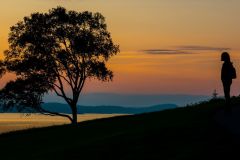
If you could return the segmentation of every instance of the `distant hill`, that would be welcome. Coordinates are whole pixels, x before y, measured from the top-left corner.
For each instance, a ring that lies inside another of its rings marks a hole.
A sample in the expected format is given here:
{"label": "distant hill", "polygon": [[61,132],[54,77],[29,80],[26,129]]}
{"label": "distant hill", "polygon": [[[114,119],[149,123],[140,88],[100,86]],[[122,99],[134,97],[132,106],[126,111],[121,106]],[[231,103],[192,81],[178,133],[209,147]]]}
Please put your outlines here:
{"label": "distant hill", "polygon": [[[176,94],[127,94],[105,93],[83,93],[80,98],[79,105],[84,106],[113,106],[134,107],[140,107],[151,106],[157,104],[169,104],[169,103],[178,105],[179,106],[185,106],[188,104],[193,104],[202,101],[210,100],[211,96],[202,95],[198,95]],[[64,99],[53,94],[49,94],[49,95],[44,97],[44,102],[48,103],[52,102],[65,103]]]}
{"label": "distant hill", "polygon": [[[173,104],[159,104],[161,105],[157,105],[148,107],[130,107],[112,106],[78,106],[78,114],[85,114],[89,113],[100,114],[136,114],[152,112],[165,110],[168,109],[173,109],[178,107],[177,105]],[[70,108],[67,104],[59,103],[44,103],[43,106],[44,109],[54,112],[64,113],[71,114],[71,112]],[[10,113],[17,113],[19,112],[15,109],[12,110],[7,112]],[[2,109],[1,111],[0,109],[0,113],[3,113]],[[21,111],[24,112],[29,112],[27,111]]]}
{"label": "distant hill", "polygon": [[[168,109],[173,109],[178,107],[177,105],[173,104],[159,104],[161,105],[157,105],[148,107],[142,107],[138,108],[134,107],[135,108],[131,107],[111,106],[78,106],[78,114],[90,113],[109,114],[136,114],[152,112],[156,111],[160,111]],[[42,106],[44,106],[44,108],[50,111],[58,112],[63,113],[71,113],[71,111],[68,105],[67,104],[55,103],[46,103]]]}

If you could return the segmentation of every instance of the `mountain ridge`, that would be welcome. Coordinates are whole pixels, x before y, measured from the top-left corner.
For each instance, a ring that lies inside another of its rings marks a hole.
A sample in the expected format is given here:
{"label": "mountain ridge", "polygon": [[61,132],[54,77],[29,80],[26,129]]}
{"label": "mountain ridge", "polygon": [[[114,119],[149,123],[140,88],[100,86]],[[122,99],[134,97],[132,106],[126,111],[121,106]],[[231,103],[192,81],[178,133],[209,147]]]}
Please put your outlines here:
{"label": "mountain ridge", "polygon": [[[157,104],[159,105],[155,105],[147,107],[129,107],[117,106],[107,105],[91,106],[79,105],[77,106],[78,110],[78,114],[102,114],[138,114],[151,112],[160,111],[168,109],[173,109],[179,107],[175,104]],[[62,113],[71,114],[71,110],[68,104],[53,102],[51,103],[45,103],[43,104],[43,108],[49,111]],[[14,113],[19,112],[15,109],[14,109],[10,111],[7,111],[7,113]],[[24,112],[30,112],[28,111],[21,111]],[[1,112],[3,113],[4,112],[0,110],[0,112]]]}
{"label": "mountain ridge", "polygon": [[[92,113],[109,114],[137,114],[150,112],[159,111],[167,109],[171,109],[179,107],[178,106],[174,104],[158,104],[160,105],[156,105],[148,107],[138,107],[140,108],[132,107],[113,106],[107,106],[103,105],[99,106],[87,106],[79,105],[77,106],[78,110],[78,114]],[[43,107],[51,111],[66,113],[71,113],[71,111],[68,105],[67,104],[53,103],[45,103]],[[54,107],[57,105],[59,107]]]}

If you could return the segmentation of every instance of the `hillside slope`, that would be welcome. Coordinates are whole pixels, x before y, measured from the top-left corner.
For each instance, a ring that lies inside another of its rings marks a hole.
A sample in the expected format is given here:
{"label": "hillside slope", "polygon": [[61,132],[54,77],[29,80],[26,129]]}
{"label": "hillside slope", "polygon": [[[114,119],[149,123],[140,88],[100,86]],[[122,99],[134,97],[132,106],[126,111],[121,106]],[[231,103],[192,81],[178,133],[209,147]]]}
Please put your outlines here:
{"label": "hillside slope", "polygon": [[238,155],[239,145],[238,137],[233,135],[229,132],[217,124],[214,119],[215,115],[223,105],[223,100],[216,100],[189,107],[131,116],[124,116],[106,119],[97,120],[80,123],[77,128],[69,125],[50,127],[16,132],[0,135],[0,158],[5,160],[10,159],[27,159],[48,160],[52,159],[63,160],[67,159],[76,160],[136,160],[157,160],[161,159],[165,160],[194,159],[218,159],[223,158],[230,159]]}

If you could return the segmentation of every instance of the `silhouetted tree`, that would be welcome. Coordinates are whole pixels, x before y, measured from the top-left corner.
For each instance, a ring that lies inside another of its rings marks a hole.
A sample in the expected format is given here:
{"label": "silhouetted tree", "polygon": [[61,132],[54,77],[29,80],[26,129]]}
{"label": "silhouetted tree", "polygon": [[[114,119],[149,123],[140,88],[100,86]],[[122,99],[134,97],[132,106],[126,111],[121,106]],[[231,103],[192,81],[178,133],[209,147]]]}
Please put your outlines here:
{"label": "silhouetted tree", "polygon": [[[44,114],[64,116],[70,119],[73,124],[77,124],[77,103],[81,92],[84,86],[86,79],[93,78],[103,81],[108,81],[113,79],[113,72],[108,69],[105,64],[108,59],[119,52],[119,47],[113,44],[110,33],[107,30],[107,26],[105,22],[105,18],[99,13],[69,11],[61,7],[51,9],[48,13],[33,13],[30,17],[26,17],[15,25],[11,27],[11,31],[9,35],[9,48],[5,53],[5,58],[3,64],[7,71],[15,73],[17,77],[15,81],[11,81],[0,91],[1,105],[6,109],[10,109],[16,106],[19,110],[26,109],[35,110]],[[68,104],[72,111],[72,116],[47,111],[41,106],[43,95],[50,91],[54,91],[58,96],[63,98]]]}

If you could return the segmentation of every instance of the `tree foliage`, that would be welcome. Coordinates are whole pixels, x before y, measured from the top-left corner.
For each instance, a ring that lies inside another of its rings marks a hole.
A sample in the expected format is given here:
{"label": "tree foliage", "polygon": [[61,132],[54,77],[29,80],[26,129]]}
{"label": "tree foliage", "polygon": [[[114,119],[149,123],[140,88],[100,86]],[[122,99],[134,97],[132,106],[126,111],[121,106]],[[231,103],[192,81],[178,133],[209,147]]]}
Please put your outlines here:
{"label": "tree foliage", "polygon": [[[81,92],[84,86],[86,79],[93,78],[103,81],[110,81],[113,77],[113,72],[106,67],[106,63],[111,57],[119,52],[119,47],[113,43],[111,36],[107,29],[105,18],[99,13],[68,11],[64,8],[59,7],[51,9],[48,13],[35,13],[28,17],[24,17],[24,19],[12,27],[9,36],[9,48],[5,53],[5,58],[2,64],[5,71],[15,73],[17,77],[15,81],[10,82],[1,90],[0,95],[2,106],[8,109],[12,107],[16,107],[20,109],[27,108],[47,112],[41,106],[43,95],[49,91],[53,91],[67,102],[71,108],[73,113],[72,117],[68,117],[74,124],[77,121],[76,116],[77,110],[76,106]],[[66,89],[70,89],[71,93],[66,92]]]}

